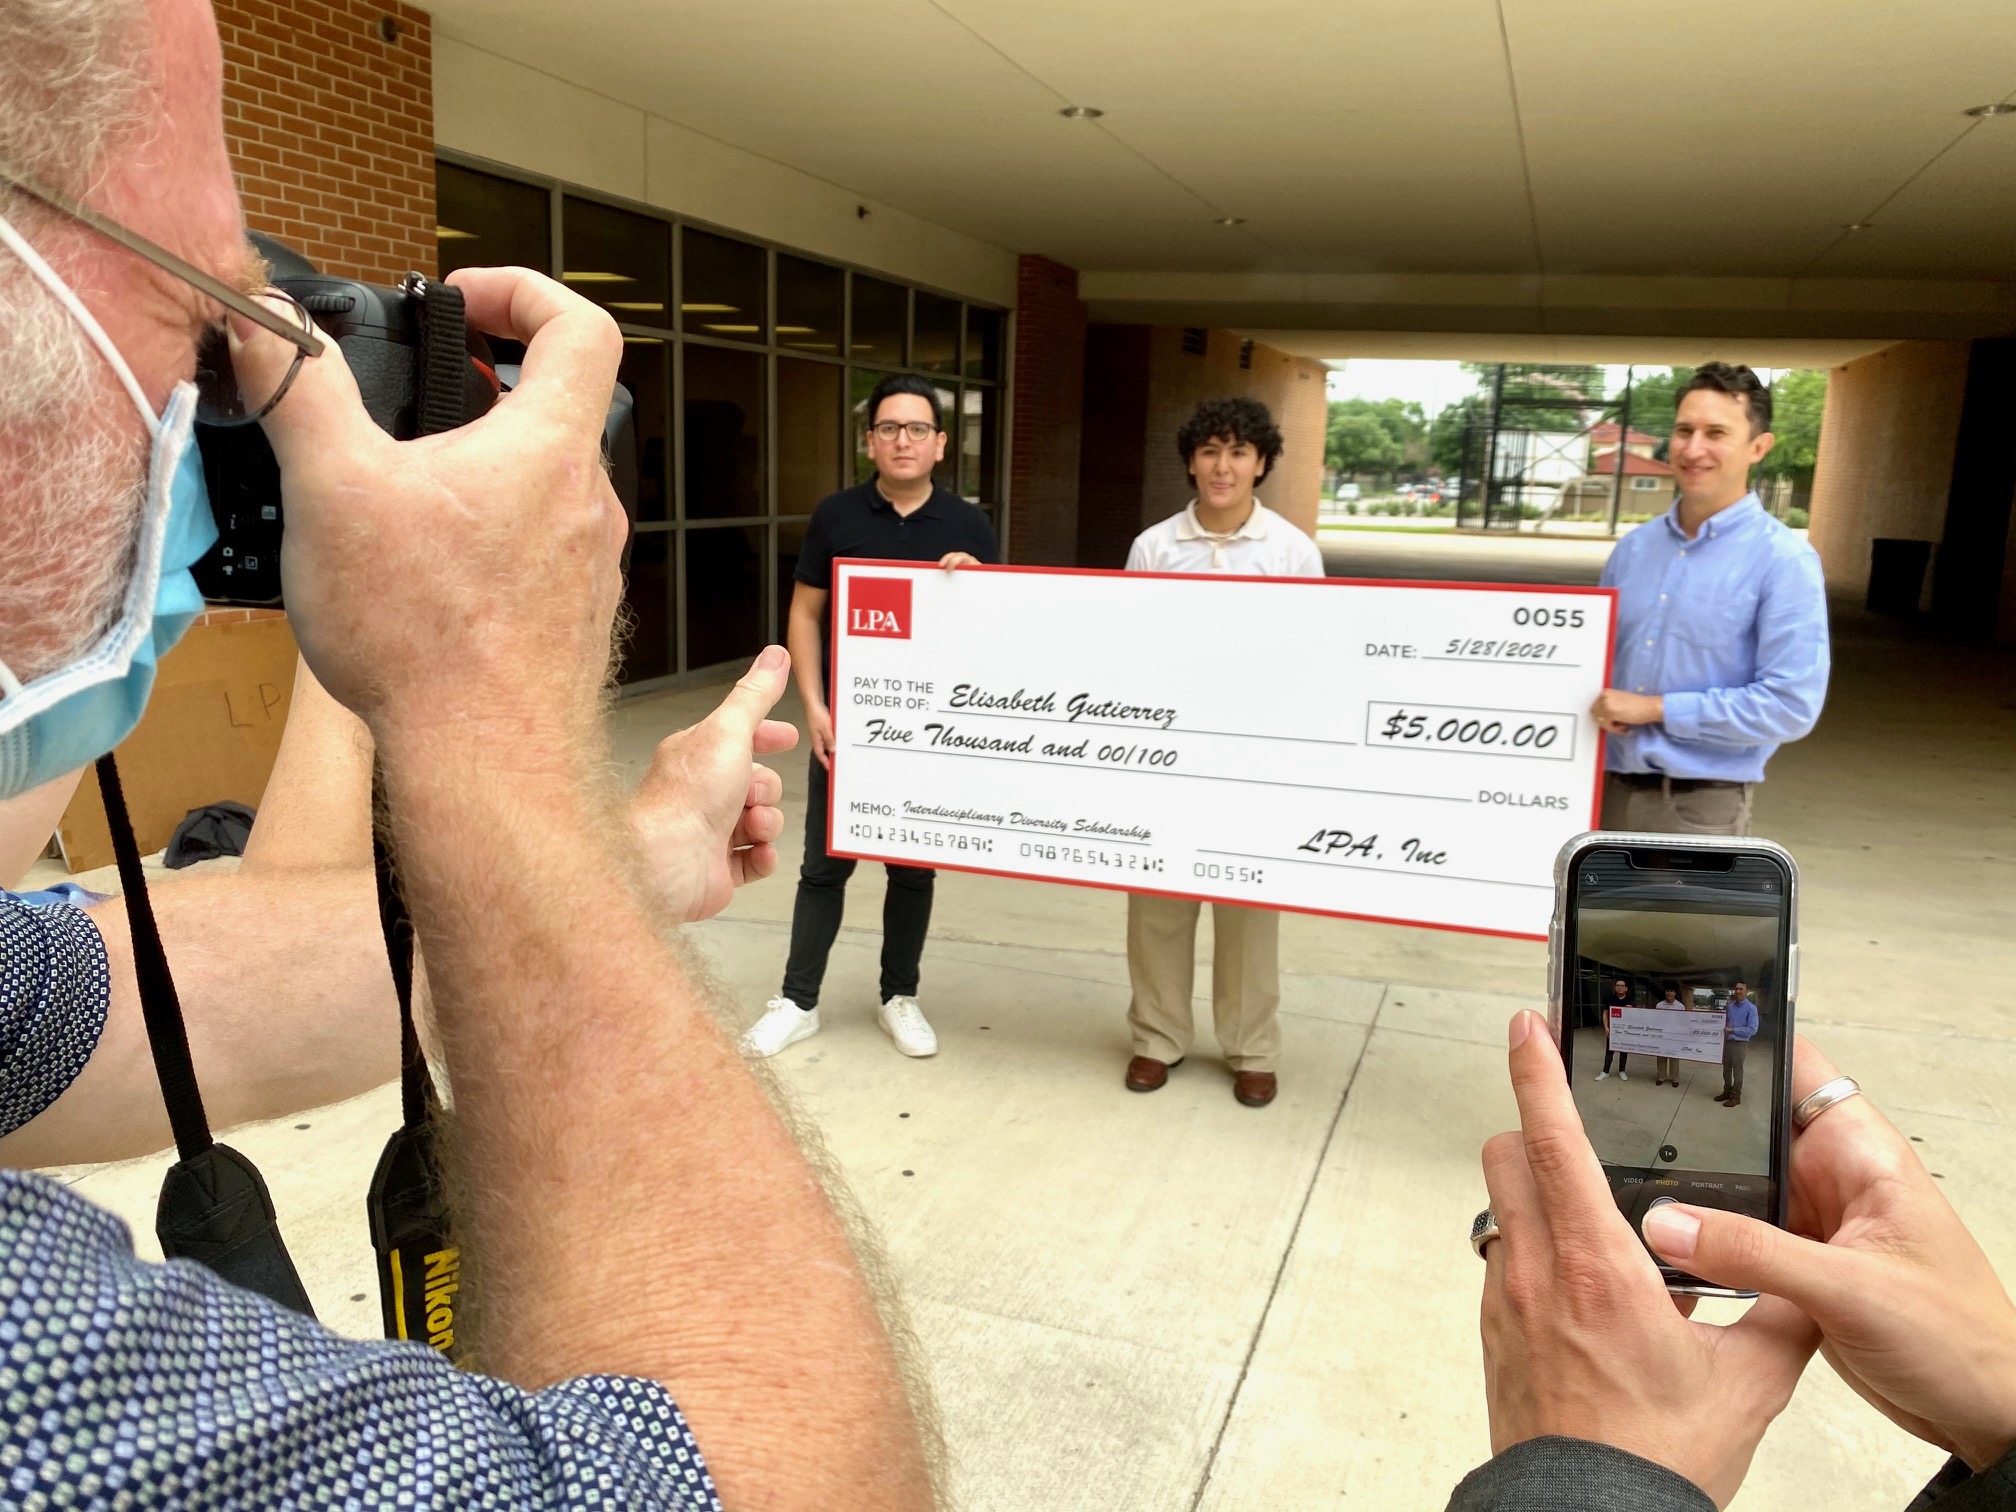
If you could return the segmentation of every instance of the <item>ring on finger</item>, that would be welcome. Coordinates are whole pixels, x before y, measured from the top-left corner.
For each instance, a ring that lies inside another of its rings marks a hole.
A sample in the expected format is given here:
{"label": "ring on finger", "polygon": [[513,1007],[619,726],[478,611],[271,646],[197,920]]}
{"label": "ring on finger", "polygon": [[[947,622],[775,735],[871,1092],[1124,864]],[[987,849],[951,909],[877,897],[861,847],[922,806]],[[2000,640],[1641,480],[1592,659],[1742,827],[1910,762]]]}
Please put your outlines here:
{"label": "ring on finger", "polygon": [[1794,1106],[1792,1116],[1795,1126],[1803,1130],[1830,1107],[1862,1093],[1859,1084],[1849,1077],[1839,1076],[1823,1084]]}
{"label": "ring on finger", "polygon": [[1469,1237],[1472,1248],[1480,1259],[1485,1258],[1486,1245],[1493,1240],[1501,1239],[1502,1235],[1494,1211],[1488,1207],[1478,1213],[1472,1223]]}

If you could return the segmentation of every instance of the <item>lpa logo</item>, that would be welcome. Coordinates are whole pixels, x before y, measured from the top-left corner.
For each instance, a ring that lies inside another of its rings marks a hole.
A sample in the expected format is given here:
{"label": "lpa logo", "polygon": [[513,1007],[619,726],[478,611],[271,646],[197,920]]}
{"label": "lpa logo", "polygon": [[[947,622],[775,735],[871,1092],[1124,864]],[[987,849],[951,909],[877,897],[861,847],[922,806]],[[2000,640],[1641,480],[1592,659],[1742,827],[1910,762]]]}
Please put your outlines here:
{"label": "lpa logo", "polygon": [[909,639],[911,634],[911,580],[907,578],[854,577],[849,580],[846,625],[846,634]]}

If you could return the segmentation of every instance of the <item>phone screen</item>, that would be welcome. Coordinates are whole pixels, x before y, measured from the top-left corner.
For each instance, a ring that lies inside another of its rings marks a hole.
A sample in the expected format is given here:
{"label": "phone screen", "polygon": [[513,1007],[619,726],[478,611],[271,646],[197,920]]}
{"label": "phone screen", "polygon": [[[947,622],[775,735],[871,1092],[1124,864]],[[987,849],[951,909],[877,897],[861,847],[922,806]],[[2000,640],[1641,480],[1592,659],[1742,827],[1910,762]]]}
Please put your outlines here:
{"label": "phone screen", "polygon": [[1783,1060],[1789,1040],[1790,875],[1771,855],[1595,846],[1576,860],[1563,937],[1562,1046],[1576,1105],[1622,1210],[1635,1229],[1645,1210],[1663,1197],[1781,1222],[1780,1151],[1784,1150]]}

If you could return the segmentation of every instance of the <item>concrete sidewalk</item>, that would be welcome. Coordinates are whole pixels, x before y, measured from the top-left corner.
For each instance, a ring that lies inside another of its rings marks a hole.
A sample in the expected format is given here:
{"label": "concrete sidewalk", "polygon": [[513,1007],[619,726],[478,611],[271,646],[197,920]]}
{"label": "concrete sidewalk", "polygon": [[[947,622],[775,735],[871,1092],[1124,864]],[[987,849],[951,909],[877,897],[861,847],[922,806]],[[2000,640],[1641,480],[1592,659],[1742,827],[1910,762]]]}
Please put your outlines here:
{"label": "concrete sidewalk", "polygon": [[[873,1023],[882,869],[862,866],[821,1005],[827,1028],[773,1062],[824,1132],[891,1251],[927,1348],[956,1461],[958,1504],[972,1512],[1440,1507],[1457,1478],[1489,1455],[1475,1326],[1481,1271],[1464,1238],[1483,1197],[1478,1146],[1515,1119],[1502,1059],[1506,1018],[1541,999],[1543,946],[1294,915],[1285,919],[1282,1095],[1264,1111],[1236,1105],[1208,1034],[1159,1094],[1127,1094],[1122,895],[954,873],[943,874],[921,998],[943,1044],[935,1060],[904,1060]],[[1848,616],[1836,626],[1840,673],[1820,732],[1781,755],[1758,804],[1759,830],[1791,846],[1805,870],[1803,1027],[1903,1125],[2006,1277],[2016,1278],[2016,1210],[2009,1201],[2010,1085],[2016,1085],[2016,951],[2016,681],[2008,658],[1919,643]],[[397,1108],[391,1088],[354,1102],[231,1135],[265,1170],[317,1307],[331,1324],[364,1337],[377,1333],[376,1284],[362,1216],[364,1187]],[[1817,1363],[1759,1453],[1739,1508],[1896,1512],[1943,1458],[1880,1419]],[[794,824],[779,878],[741,893],[725,916],[694,931],[742,1018],[757,1014],[781,973],[799,845]],[[659,735],[702,714],[720,692],[711,686],[625,703],[616,713],[618,755],[636,770]],[[68,1174],[128,1217],[145,1252],[162,1159]],[[779,758],[794,815],[804,796],[804,757]]]}

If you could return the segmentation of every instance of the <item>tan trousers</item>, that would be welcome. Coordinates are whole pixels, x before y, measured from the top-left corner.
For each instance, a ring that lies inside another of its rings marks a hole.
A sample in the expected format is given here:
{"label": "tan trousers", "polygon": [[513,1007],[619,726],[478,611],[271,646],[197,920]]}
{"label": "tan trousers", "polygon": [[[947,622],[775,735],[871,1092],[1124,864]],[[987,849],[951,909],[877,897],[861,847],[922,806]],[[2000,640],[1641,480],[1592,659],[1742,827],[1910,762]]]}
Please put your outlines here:
{"label": "tan trousers", "polygon": [[1637,787],[1622,782],[1615,774],[1606,774],[1600,826],[1607,831],[1743,836],[1750,833],[1754,783],[1671,793],[1661,786]]}
{"label": "tan trousers", "polygon": [[[1128,958],[1132,995],[1128,1015],[1135,1053],[1171,1064],[1187,1055],[1192,1042],[1195,937],[1201,904],[1195,900],[1130,894],[1128,900]],[[1274,910],[1214,903],[1213,1009],[1216,1034],[1227,1065],[1235,1071],[1276,1072],[1279,1055],[1278,1009],[1280,1000],[1278,956],[1279,914]]]}

